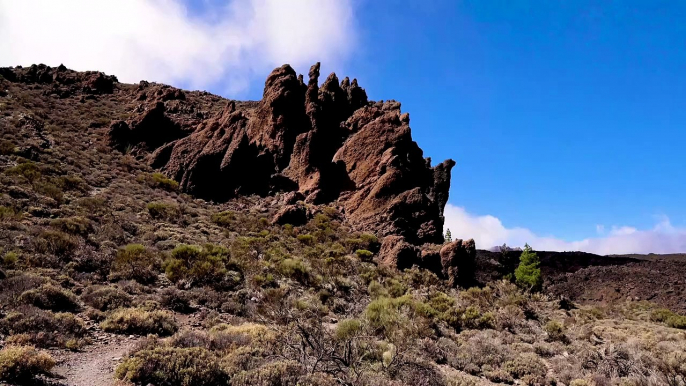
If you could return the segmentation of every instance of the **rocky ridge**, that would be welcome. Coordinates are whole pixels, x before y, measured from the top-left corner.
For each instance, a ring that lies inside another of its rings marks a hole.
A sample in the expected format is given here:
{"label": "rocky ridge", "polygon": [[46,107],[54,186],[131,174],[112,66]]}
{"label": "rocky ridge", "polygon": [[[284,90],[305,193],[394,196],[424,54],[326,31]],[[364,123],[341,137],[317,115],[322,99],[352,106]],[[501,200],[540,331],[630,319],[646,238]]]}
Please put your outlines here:
{"label": "rocky ridge", "polygon": [[185,100],[183,91],[142,82],[133,98],[139,102],[130,120],[113,122],[110,131],[111,144],[121,150],[131,148],[146,156],[151,164],[179,182],[184,191],[203,198],[221,201],[240,195],[270,195],[279,192],[298,191],[308,204],[336,203],[341,206],[348,220],[363,230],[373,231],[382,236],[397,235],[414,245],[442,242],[443,209],[447,201],[450,184],[450,172],[455,163],[448,160],[434,167],[411,137],[409,113],[401,113],[400,103],[395,101],[370,102],[355,78],[340,81],[332,72],[320,86],[319,62],[311,67],[307,84],[288,64],[277,68],[266,79],[262,101],[240,105],[235,101],[227,101],[224,110],[211,117],[199,116]]}

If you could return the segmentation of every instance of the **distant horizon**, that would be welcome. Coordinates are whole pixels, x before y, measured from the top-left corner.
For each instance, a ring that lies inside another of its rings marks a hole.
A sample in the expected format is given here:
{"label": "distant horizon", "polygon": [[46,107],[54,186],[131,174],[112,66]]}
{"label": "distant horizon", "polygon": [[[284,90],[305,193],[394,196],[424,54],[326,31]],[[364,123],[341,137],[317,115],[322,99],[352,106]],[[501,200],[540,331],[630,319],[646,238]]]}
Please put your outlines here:
{"label": "distant horizon", "polygon": [[[686,252],[686,178],[681,170],[686,160],[681,144],[686,143],[686,114],[680,101],[686,100],[685,4],[630,1],[620,3],[581,1],[570,3],[547,2],[443,1],[421,4],[404,0],[392,7],[365,0],[279,2],[268,0],[169,0],[164,4],[151,0],[92,3],[82,0],[59,4],[46,0],[27,2],[0,0],[0,66],[28,65],[41,62],[51,66],[63,65],[78,70],[102,71],[130,84],[145,79],[187,89],[204,90],[234,99],[260,100],[265,77],[274,68],[287,62],[306,77],[310,64],[322,62],[322,80],[331,72],[357,79],[372,100],[397,100],[410,115],[414,139],[435,164],[449,157],[455,160],[445,226],[457,238],[474,238],[480,250],[504,244],[517,246],[528,243],[536,250],[592,252],[598,254],[665,254]],[[123,26],[118,22],[122,17],[131,21]]]}

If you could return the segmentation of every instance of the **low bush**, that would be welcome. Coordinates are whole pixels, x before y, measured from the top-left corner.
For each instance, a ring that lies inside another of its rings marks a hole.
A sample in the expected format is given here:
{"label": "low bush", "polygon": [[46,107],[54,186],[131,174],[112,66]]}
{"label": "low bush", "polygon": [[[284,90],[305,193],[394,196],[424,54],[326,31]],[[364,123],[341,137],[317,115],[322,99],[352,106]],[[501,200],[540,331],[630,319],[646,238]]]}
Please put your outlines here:
{"label": "low bush", "polygon": [[179,184],[175,180],[168,178],[163,174],[158,172],[153,173],[147,173],[141,174],[138,178],[138,180],[145,183],[149,186],[153,188],[157,188],[162,189],[168,191],[174,191],[178,190]]}
{"label": "low bush", "polygon": [[313,235],[309,234],[301,234],[296,237],[298,241],[299,241],[304,244],[310,246],[314,245],[315,241],[315,237]]}
{"label": "low bush", "polygon": [[34,162],[26,161],[13,167],[6,169],[5,173],[9,175],[15,175],[20,176],[27,180],[28,182],[32,183],[40,179],[42,175],[39,167]]}
{"label": "low bush", "polygon": [[18,253],[17,253],[13,251],[9,251],[3,255],[2,262],[1,260],[2,266],[9,268],[13,268],[16,264],[18,261],[19,257]]}
{"label": "low bush", "polygon": [[668,326],[674,328],[682,329],[686,329],[686,316],[681,315],[677,314],[670,310],[665,308],[661,308],[652,311],[650,315],[650,319],[655,322],[664,323]]}
{"label": "low bush", "polygon": [[190,305],[191,298],[190,294],[184,291],[178,290],[174,288],[167,288],[162,291],[161,296],[161,305],[171,310],[182,313],[190,313],[195,309]]}
{"label": "low bush", "polygon": [[85,236],[93,232],[93,226],[90,220],[83,217],[71,217],[69,218],[64,218],[56,219],[51,222],[51,226],[52,226],[61,231],[71,234]]}
{"label": "low bush", "polygon": [[103,286],[90,287],[81,295],[81,299],[88,305],[100,311],[107,311],[130,306],[132,299],[127,293],[115,287]]}
{"label": "low bush", "polygon": [[172,334],[177,331],[178,327],[174,318],[170,313],[163,311],[148,311],[138,308],[126,308],[116,310],[100,324],[104,331],[122,334],[136,334],[140,335],[155,334],[162,336],[167,336]]}
{"label": "low bush", "polygon": [[38,238],[35,240],[36,244],[35,243],[36,250],[42,253],[51,253],[58,256],[66,257],[78,247],[78,241],[72,236],[63,232],[55,230],[46,230],[40,234]]}
{"label": "low bush", "polygon": [[0,140],[0,155],[9,155],[14,154],[16,150],[16,146],[11,142],[6,140]]}
{"label": "low bush", "polygon": [[20,295],[19,300],[24,303],[32,305],[45,310],[69,312],[76,312],[80,307],[77,298],[72,292],[55,286],[50,284],[44,284],[38,288],[26,291]]}
{"label": "low bush", "polygon": [[224,211],[218,213],[212,214],[210,220],[214,223],[220,226],[225,227],[230,227],[232,223],[236,220],[236,214],[232,211]]}
{"label": "low bush", "polygon": [[111,277],[115,279],[127,279],[134,280],[140,283],[147,284],[155,281],[159,270],[159,259],[157,254],[140,244],[130,244],[125,247],[118,250],[112,265],[111,272]]}
{"label": "low bush", "polygon": [[177,219],[181,213],[179,207],[175,204],[168,203],[162,202],[152,202],[147,205],[147,209],[151,217],[156,220],[164,220],[171,221]]}
{"label": "low bush", "polygon": [[367,262],[372,260],[373,254],[371,251],[363,249],[357,249],[355,253],[358,258],[363,261],[367,261]]}
{"label": "low bush", "polygon": [[306,374],[305,370],[298,362],[292,361],[280,361],[266,364],[258,368],[236,374],[231,381],[232,386],[275,386],[279,385],[288,386],[294,386],[299,385],[300,378]]}
{"label": "low bush", "polygon": [[0,206],[0,222],[11,221],[16,221],[20,220],[22,216],[21,213],[17,212],[14,208],[5,206]]}
{"label": "low bush", "polygon": [[48,374],[55,364],[54,359],[46,352],[36,350],[33,346],[25,346],[9,345],[0,350],[0,381],[11,382],[27,382],[36,376],[42,374]]}
{"label": "low bush", "polygon": [[229,377],[221,368],[219,358],[211,352],[203,348],[197,347],[186,348],[164,347],[155,348],[138,351],[117,367],[115,374],[116,378],[139,384],[149,384],[179,386],[211,386],[227,384]]}
{"label": "low bush", "polygon": [[0,320],[0,333],[8,335],[21,336],[21,342],[34,344],[41,347],[65,347],[68,341],[77,340],[83,337],[86,331],[85,326],[82,320],[69,313],[54,313],[29,306],[23,306],[10,313],[4,318]]}
{"label": "low bush", "polygon": [[543,381],[547,372],[547,367],[534,353],[524,353],[513,360],[506,362],[503,366],[504,370],[506,371],[514,377],[520,379],[525,379],[529,381],[529,383],[537,383]]}
{"label": "low bush", "polygon": [[311,270],[309,266],[305,264],[302,260],[298,259],[293,259],[289,258],[281,261],[278,268],[280,274],[293,279],[301,283],[306,284],[309,282],[310,278]]}
{"label": "low bush", "polygon": [[233,289],[241,282],[242,278],[234,265],[229,264],[229,251],[224,247],[208,244],[203,246],[180,244],[171,253],[170,257],[166,259],[163,265],[167,278],[174,283],[178,283],[182,282],[188,286],[197,284],[204,285],[211,285],[224,289]]}
{"label": "low bush", "polygon": [[548,341],[555,341],[566,342],[567,338],[565,334],[564,326],[559,322],[554,320],[550,320],[552,321],[547,322],[544,327],[544,331],[548,334]]}

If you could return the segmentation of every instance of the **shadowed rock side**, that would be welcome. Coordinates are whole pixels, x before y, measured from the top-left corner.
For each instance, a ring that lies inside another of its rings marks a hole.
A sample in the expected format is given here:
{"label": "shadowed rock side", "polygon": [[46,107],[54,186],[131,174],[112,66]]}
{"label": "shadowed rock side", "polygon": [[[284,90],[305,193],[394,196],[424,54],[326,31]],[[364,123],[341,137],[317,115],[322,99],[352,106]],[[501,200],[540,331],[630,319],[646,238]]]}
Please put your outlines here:
{"label": "shadowed rock side", "polygon": [[368,102],[365,90],[346,77],[342,82],[333,73],[319,86],[319,62],[310,69],[307,85],[288,64],[277,68],[267,78],[262,100],[255,104],[240,104],[230,100],[223,111],[206,119],[184,103],[183,92],[166,86],[142,84],[137,99],[141,102],[130,119],[113,123],[110,130],[111,145],[151,151],[150,163],[179,182],[184,191],[204,198],[221,201],[239,195],[255,194],[267,195],[282,191],[299,191],[307,202],[316,204],[337,202],[344,210],[348,219],[361,230],[375,231],[379,236],[397,235],[414,245],[430,242],[442,242],[443,210],[448,198],[452,160],[448,160],[432,168],[430,160],[412,139],[408,113],[402,113],[398,101]]}

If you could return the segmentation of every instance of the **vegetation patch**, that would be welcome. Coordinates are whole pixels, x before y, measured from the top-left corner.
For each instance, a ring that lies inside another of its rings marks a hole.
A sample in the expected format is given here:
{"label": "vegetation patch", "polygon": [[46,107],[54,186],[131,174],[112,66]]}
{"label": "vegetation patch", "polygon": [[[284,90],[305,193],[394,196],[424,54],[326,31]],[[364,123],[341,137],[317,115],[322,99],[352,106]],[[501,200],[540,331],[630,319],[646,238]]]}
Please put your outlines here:
{"label": "vegetation patch", "polygon": [[139,335],[156,334],[162,336],[167,336],[172,334],[177,331],[178,327],[174,318],[170,313],[163,311],[149,311],[139,308],[124,308],[114,311],[100,324],[104,331],[122,334],[135,334]]}

